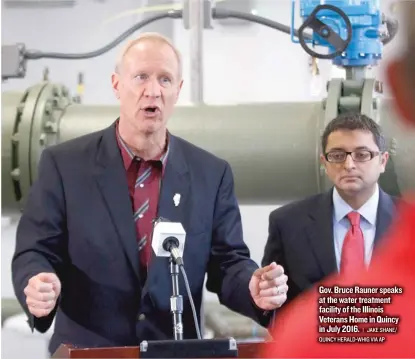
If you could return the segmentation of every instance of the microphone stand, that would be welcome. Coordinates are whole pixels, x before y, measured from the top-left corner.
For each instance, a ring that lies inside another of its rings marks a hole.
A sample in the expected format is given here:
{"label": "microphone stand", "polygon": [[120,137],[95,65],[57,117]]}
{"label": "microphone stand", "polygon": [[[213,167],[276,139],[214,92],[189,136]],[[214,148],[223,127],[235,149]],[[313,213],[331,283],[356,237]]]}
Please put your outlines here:
{"label": "microphone stand", "polygon": [[179,284],[178,280],[179,272],[179,266],[177,265],[172,257],[170,257],[170,271],[172,282],[172,286],[173,292],[170,301],[171,312],[173,317],[173,324],[174,340],[183,340],[183,324],[182,320],[183,306],[183,299],[181,295],[179,295]]}

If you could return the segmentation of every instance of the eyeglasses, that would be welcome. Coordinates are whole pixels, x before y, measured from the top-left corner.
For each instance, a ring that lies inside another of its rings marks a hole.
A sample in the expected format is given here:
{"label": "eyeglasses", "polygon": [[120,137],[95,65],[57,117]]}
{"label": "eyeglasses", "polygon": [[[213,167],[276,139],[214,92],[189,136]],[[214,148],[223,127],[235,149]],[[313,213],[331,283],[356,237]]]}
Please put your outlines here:
{"label": "eyeglasses", "polygon": [[328,162],[333,163],[341,163],[345,161],[348,155],[351,155],[353,161],[360,162],[366,162],[372,160],[372,159],[380,154],[380,152],[371,151],[367,150],[360,150],[349,152],[345,151],[335,150],[336,151],[331,151],[325,154],[325,157]]}

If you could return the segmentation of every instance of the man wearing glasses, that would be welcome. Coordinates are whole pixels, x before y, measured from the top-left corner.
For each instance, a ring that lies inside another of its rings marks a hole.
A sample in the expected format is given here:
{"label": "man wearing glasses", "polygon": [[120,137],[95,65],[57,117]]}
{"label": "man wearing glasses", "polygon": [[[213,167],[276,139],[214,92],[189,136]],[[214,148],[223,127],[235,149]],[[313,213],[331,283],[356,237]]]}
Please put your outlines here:
{"label": "man wearing glasses", "polygon": [[328,177],[335,186],[329,191],[279,208],[270,213],[269,224],[269,237],[265,247],[262,265],[275,262],[283,267],[288,279],[287,303],[302,292],[329,275],[336,272],[345,273],[370,265],[373,251],[392,221],[395,209],[394,200],[379,187],[378,182],[379,177],[385,170],[389,155],[385,147],[385,141],[380,128],[371,118],[359,113],[346,113],[340,115],[328,124],[322,136],[322,150],[321,161]]}

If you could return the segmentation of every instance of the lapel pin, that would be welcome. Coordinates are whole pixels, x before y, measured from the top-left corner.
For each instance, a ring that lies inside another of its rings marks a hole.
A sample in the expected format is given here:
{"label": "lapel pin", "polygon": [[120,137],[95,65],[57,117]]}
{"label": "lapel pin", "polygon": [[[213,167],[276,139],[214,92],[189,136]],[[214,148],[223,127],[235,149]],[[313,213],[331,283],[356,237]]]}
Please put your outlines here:
{"label": "lapel pin", "polygon": [[176,193],[173,198],[174,204],[177,207],[179,205],[181,196],[180,194]]}

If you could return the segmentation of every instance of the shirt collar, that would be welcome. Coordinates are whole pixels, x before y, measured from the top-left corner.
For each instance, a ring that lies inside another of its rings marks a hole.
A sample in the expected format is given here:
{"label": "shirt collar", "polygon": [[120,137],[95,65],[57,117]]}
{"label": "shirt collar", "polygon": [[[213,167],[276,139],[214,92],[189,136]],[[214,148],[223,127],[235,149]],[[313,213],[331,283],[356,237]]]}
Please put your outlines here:
{"label": "shirt collar", "polygon": [[[379,188],[377,183],[376,188],[373,195],[369,199],[366,203],[361,206],[357,211],[364,219],[372,225],[375,225],[376,223],[377,212],[379,200]],[[344,201],[339,194],[336,188],[334,186],[333,192],[333,196],[334,214],[336,222],[340,222],[346,215],[354,210],[351,206]]]}
{"label": "shirt collar", "polygon": [[[118,121],[116,127],[116,136],[118,145],[120,149],[125,169],[128,170],[132,163],[134,159],[142,160],[139,156],[135,155],[133,151],[121,137],[118,130]],[[169,144],[169,134],[167,131],[167,145],[164,152],[160,155],[149,161],[160,161],[162,164],[162,170],[164,174],[167,161],[167,159],[170,147]]]}

